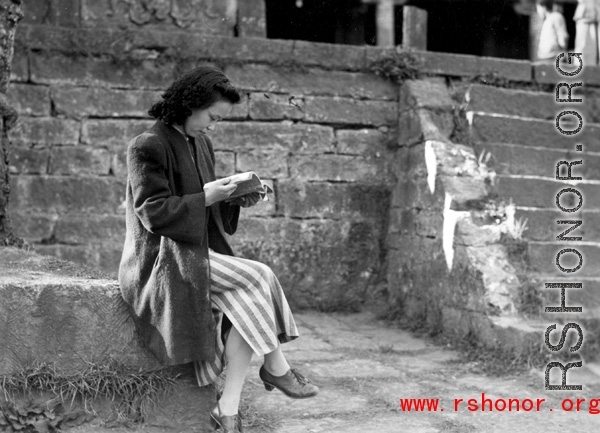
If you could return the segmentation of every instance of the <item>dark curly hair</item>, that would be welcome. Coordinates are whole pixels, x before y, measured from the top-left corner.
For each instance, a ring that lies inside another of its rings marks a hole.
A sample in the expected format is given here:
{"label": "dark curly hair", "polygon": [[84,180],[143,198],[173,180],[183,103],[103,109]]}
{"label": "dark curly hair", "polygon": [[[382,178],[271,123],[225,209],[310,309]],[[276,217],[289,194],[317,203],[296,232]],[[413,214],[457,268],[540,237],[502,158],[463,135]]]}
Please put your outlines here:
{"label": "dark curly hair", "polygon": [[241,98],[239,91],[232,85],[227,77],[219,70],[213,67],[201,66],[187,73],[177,80],[161,95],[162,100],[153,104],[147,113],[152,117],[161,120],[167,124],[183,124],[190,115],[194,109],[204,109],[220,100],[225,100],[233,104],[240,102]]}

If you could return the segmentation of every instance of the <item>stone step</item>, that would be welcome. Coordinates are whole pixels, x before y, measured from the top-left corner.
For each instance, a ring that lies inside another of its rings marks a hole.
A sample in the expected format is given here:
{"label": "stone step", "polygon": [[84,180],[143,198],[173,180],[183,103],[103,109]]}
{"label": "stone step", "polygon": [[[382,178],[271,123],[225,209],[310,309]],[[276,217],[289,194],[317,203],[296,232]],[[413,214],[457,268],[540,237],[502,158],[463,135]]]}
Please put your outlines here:
{"label": "stone step", "polygon": [[[588,243],[584,244],[577,242],[536,242],[532,241],[528,243],[528,253],[529,263],[533,272],[555,277],[600,277],[600,267],[596,264],[600,262],[600,244],[596,243]],[[565,269],[573,269],[574,271],[566,272],[559,269],[556,263],[556,257],[562,249],[572,249],[578,251],[582,258],[580,260],[576,253],[569,252],[561,254],[559,264]],[[577,268],[580,262],[582,265],[578,270]]]}
{"label": "stone step", "polygon": [[[479,113],[500,114],[540,119],[553,119],[556,115],[556,109],[554,97],[552,93],[545,92],[508,89],[478,84],[472,84],[465,89],[464,98],[469,102],[465,110]],[[575,90],[572,96],[576,96]]]}
{"label": "stone step", "polygon": [[[593,319],[600,320],[600,277],[586,277],[579,275],[579,273],[570,276],[566,274],[560,275],[546,273],[530,272],[528,275],[532,281],[536,281],[535,286],[539,291],[543,298],[543,307],[560,306],[560,289],[554,288],[546,288],[545,283],[581,283],[583,288],[566,288],[566,306],[582,307],[583,311],[575,313],[561,313],[562,315],[571,316],[575,318],[582,317],[588,319]],[[554,317],[556,313],[547,313],[541,311],[543,317]]]}
{"label": "stone step", "polygon": [[[480,327],[477,337],[495,349],[500,349],[505,353],[511,353],[524,359],[533,360],[534,363],[540,361],[540,355],[554,357],[545,345],[544,340],[547,328],[554,323],[558,326],[552,339],[561,334],[562,326],[558,323],[565,323],[568,319],[579,324],[583,328],[584,336],[584,344],[578,354],[587,362],[597,360],[598,354],[595,348],[598,344],[597,331],[600,327],[600,320],[596,318],[586,318],[581,315],[569,318],[562,315],[558,318],[545,315],[534,318],[526,318],[519,316],[490,316],[491,326]],[[573,337],[570,334],[562,353],[567,351]]]}
{"label": "stone step", "polygon": [[453,331],[458,338],[467,338],[471,341],[493,349],[501,350],[505,353],[511,353],[525,359],[535,354],[543,344],[543,335],[548,325],[538,317],[528,318],[518,315],[488,316],[474,312],[449,308],[442,308],[442,319],[444,328]]}
{"label": "stone step", "polygon": [[[541,148],[517,144],[479,142],[474,144],[474,149],[478,155],[485,151],[492,155],[486,164],[492,168],[500,175],[511,175],[538,176],[556,179],[556,169],[558,161],[566,161],[571,162],[581,160],[581,164],[571,166],[571,177],[580,177],[584,180],[600,180],[600,155],[587,152],[576,152],[572,148],[554,149]],[[566,177],[568,168],[567,164],[562,164],[558,175]]]}
{"label": "stone step", "polygon": [[600,152],[600,125],[585,122],[581,131],[573,136],[561,134],[556,128],[554,120],[540,120],[528,118],[520,118],[472,113],[471,136],[474,144],[483,142],[490,143],[499,143],[516,144],[553,149],[576,151],[575,146],[579,144],[583,145],[583,152]]}
{"label": "stone step", "polygon": [[[580,326],[583,332],[583,344],[578,352],[586,364],[589,361],[598,361],[600,354],[598,350],[600,343],[600,295],[600,278],[576,276],[560,276],[532,272],[528,274],[532,282],[536,280],[535,286],[542,298],[539,313],[534,320],[545,329],[540,336],[540,341],[544,338],[546,330],[549,326],[556,325],[551,341],[556,344],[566,323],[574,323]],[[546,312],[545,307],[561,307],[561,290],[557,288],[546,288],[545,283],[581,283],[583,288],[565,288],[565,307],[582,307],[582,312]],[[568,353],[566,347],[573,346],[578,340],[577,333],[569,332],[563,352]]]}
{"label": "stone step", "polygon": [[489,316],[492,325],[488,331],[492,339],[489,341],[496,341],[501,348],[520,354],[524,355],[532,343],[538,341],[545,331],[547,325],[542,321],[538,319],[526,319],[522,317],[512,316]]}
{"label": "stone step", "polygon": [[[549,178],[513,176],[499,175],[495,181],[495,191],[503,198],[507,200],[511,199],[515,205],[520,207],[537,208],[557,208],[556,203],[556,197],[559,192],[564,189],[569,188],[576,190],[582,195],[582,202],[581,209],[590,210],[600,210],[600,186],[597,181],[593,182],[583,182],[575,184],[568,184],[564,182]],[[577,207],[579,199],[575,193],[568,192],[561,194],[560,201],[561,206],[567,209],[573,209]]]}
{"label": "stone step", "polygon": [[583,222],[578,228],[564,236],[582,237],[582,241],[600,241],[600,212],[586,209],[573,213],[566,213],[559,210],[555,206],[555,209],[516,208],[515,219],[526,220],[527,227],[523,234],[523,238],[526,240],[548,242],[555,242],[557,236],[561,234],[572,226],[571,224],[558,224],[557,221],[579,220]]}
{"label": "stone step", "polygon": [[[586,64],[581,71],[577,73],[575,77],[567,77],[561,74],[556,68],[554,62],[542,62],[538,63],[532,63],[535,82],[546,84],[555,85],[561,82],[582,82],[586,86],[596,86],[600,84],[600,69],[598,66]],[[575,72],[578,66],[573,65],[572,70],[568,65],[564,67],[564,72]],[[575,61],[576,65],[579,62]]]}
{"label": "stone step", "polygon": [[[501,114],[521,117],[550,120],[554,119],[561,110],[566,109],[556,102],[556,96],[554,92],[541,92],[537,91],[502,88],[477,84],[472,84],[465,91],[464,97],[468,99],[467,111],[492,114]],[[574,109],[581,114],[586,122],[600,123],[600,106],[594,102],[600,97],[600,92],[586,88],[584,95],[583,87],[572,87],[572,98],[583,99],[582,103],[572,103],[569,109]],[[561,89],[560,98],[566,98],[567,87]]]}

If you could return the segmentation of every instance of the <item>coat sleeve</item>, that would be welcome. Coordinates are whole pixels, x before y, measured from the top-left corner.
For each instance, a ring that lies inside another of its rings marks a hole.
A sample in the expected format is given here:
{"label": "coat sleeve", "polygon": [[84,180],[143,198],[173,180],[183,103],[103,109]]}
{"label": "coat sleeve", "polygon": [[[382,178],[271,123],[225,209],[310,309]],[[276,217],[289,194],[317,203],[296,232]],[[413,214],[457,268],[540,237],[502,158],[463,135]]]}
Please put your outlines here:
{"label": "coat sleeve", "polygon": [[176,241],[198,244],[204,242],[206,221],[205,192],[178,196],[173,194],[169,186],[166,150],[156,137],[141,137],[137,138],[129,145],[127,157],[128,171],[134,210],[136,215],[147,230],[152,233],[170,238]]}
{"label": "coat sleeve", "polygon": [[[225,233],[232,235],[236,232],[240,213],[240,206],[230,203],[224,202],[224,201],[219,204],[220,209],[219,209],[223,226]],[[216,160],[212,142],[208,136],[203,136],[203,139],[206,141],[212,162],[213,167],[214,167]]]}
{"label": "coat sleeve", "polygon": [[227,234],[232,235],[236,232],[240,213],[240,206],[224,202],[221,202],[220,205],[221,216],[224,230]]}

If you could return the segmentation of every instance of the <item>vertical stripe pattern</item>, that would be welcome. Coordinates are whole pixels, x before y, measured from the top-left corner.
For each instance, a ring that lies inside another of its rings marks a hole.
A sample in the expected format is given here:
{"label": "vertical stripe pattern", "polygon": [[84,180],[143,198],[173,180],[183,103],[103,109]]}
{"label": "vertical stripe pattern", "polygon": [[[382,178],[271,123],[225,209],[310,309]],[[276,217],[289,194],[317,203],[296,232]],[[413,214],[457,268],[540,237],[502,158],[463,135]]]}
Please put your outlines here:
{"label": "vertical stripe pattern", "polygon": [[211,293],[211,301],[217,326],[217,337],[215,359],[211,361],[201,361],[194,363],[199,386],[205,386],[215,381],[224,368],[224,345],[221,336],[223,314],[225,314],[257,356],[269,353],[276,349],[280,343],[288,342],[298,337],[298,331],[292,314],[280,284],[270,267],[259,262],[232,256],[223,255],[209,250]]}

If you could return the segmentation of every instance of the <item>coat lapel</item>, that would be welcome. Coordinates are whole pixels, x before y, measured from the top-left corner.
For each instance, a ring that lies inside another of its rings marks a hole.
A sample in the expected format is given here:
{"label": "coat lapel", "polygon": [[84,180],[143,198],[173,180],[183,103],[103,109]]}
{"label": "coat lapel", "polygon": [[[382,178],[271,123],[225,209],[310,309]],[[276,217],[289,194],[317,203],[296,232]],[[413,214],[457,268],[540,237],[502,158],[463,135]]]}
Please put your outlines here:
{"label": "coat lapel", "polygon": [[[198,163],[200,158],[196,143],[189,144],[184,136],[173,127],[167,125],[162,122],[158,121],[157,125],[159,132],[166,137],[165,142],[169,144],[173,158],[175,159],[174,167],[178,168],[183,176],[187,177],[186,186],[191,187],[189,191],[183,193],[196,193],[202,191],[205,177],[202,176]],[[193,156],[192,145],[196,150],[196,155]]]}

